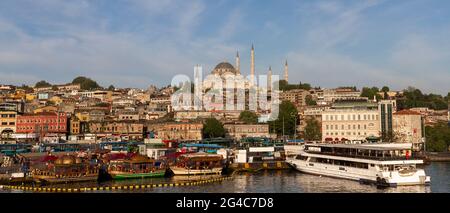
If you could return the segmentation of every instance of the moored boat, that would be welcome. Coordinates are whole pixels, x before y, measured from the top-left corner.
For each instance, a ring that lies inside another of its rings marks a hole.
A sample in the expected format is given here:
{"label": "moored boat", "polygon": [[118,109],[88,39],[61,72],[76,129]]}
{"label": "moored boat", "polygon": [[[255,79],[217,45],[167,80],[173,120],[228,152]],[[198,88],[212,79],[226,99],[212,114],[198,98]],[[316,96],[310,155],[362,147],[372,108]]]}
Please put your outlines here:
{"label": "moored boat", "polygon": [[305,146],[305,150],[300,154],[292,158],[288,158],[286,161],[297,170],[301,172],[313,174],[353,180],[359,181],[363,183],[374,183],[380,186],[422,185],[426,185],[430,184],[430,177],[426,175],[423,169],[418,168],[418,165],[423,164],[423,160],[414,158],[410,156],[411,148],[401,147],[396,144],[355,145],[337,144],[312,144]]}
{"label": "moored boat", "polygon": [[221,174],[223,169],[223,156],[216,154],[196,153],[191,154],[186,154],[179,156],[175,165],[170,168],[175,175],[196,175],[217,174]]}
{"label": "moored boat", "polygon": [[98,166],[89,162],[85,159],[72,155],[65,155],[58,158],[53,162],[48,163],[45,167],[36,167],[31,171],[31,175],[36,182],[61,183],[73,182],[86,181],[92,181],[97,180],[98,176]]}
{"label": "moored boat", "polygon": [[166,173],[166,167],[164,163],[160,161],[157,161],[146,156],[140,155],[136,155],[128,159],[123,159],[113,160],[109,162],[108,172],[113,179],[124,179],[143,178],[164,177]]}

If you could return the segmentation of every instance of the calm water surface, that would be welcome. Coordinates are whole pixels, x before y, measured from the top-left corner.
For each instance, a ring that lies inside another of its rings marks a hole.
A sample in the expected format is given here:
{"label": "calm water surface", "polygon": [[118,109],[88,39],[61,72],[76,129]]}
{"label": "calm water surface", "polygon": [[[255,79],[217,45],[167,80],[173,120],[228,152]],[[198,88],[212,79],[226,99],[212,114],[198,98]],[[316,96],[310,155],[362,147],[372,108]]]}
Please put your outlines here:
{"label": "calm water surface", "polygon": [[[227,180],[222,182],[197,186],[153,188],[141,190],[127,191],[120,192],[156,192],[169,193],[173,192],[188,193],[201,193],[205,192],[226,193],[320,193],[329,193],[338,192],[347,193],[351,192],[388,193],[402,193],[406,192],[419,193],[437,193],[450,193],[450,163],[433,163],[425,167],[426,173],[431,176],[431,186],[404,186],[393,188],[380,189],[372,185],[364,185],[354,181],[304,174],[293,170],[287,171],[269,171],[253,174],[249,174],[235,175],[234,180]],[[177,176],[170,178],[147,179],[116,181],[106,182],[99,184],[92,182],[71,184],[67,187],[74,188],[102,186],[141,184],[152,184],[189,181],[201,178],[208,178],[212,177],[184,177]],[[63,187],[63,185],[53,185],[53,187]],[[14,190],[10,192],[23,192],[20,190]]]}

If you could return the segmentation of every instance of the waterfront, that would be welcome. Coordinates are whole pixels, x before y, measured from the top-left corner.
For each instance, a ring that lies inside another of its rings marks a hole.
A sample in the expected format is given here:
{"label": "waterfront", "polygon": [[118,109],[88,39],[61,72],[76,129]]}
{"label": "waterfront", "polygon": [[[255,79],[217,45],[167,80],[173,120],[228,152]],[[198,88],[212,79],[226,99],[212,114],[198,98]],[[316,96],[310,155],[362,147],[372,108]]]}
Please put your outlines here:
{"label": "waterfront", "polygon": [[[393,193],[450,193],[450,163],[435,162],[425,167],[426,172],[431,176],[431,186],[405,186],[393,188],[378,188],[372,185],[366,185],[353,181],[312,175],[300,173],[292,170],[282,171],[266,171],[258,173],[254,173],[236,174],[232,180],[225,180],[221,182],[193,186],[171,187],[160,187],[137,190],[128,190],[106,191],[109,192],[129,192],[184,193],[200,193],[204,192],[211,193],[307,193]],[[217,177],[218,176],[196,177],[175,177],[169,178],[158,178],[140,179],[111,182],[106,182],[99,184],[93,182],[77,183],[65,185],[72,188],[123,185],[158,184],[163,183],[186,182]],[[52,185],[55,187],[64,187],[64,185]],[[20,190],[13,190],[10,192],[23,192]]]}

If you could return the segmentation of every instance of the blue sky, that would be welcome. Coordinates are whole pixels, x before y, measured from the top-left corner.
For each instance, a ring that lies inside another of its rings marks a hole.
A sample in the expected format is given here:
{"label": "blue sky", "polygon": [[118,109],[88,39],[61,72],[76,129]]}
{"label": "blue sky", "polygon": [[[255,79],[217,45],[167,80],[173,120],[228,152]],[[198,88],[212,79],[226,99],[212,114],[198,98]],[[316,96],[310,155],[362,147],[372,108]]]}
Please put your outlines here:
{"label": "blue sky", "polygon": [[152,84],[160,86],[170,84],[172,77],[179,73],[192,76],[194,64],[201,64],[208,73],[218,62],[225,61],[233,62],[236,51],[240,52],[242,73],[249,74],[251,44],[256,46],[256,73],[265,74],[271,65],[274,73],[281,74],[284,60],[288,60],[290,68],[290,82],[306,82],[323,87],[350,86],[389,86],[393,89],[402,89],[408,86],[418,87],[424,91],[445,94],[450,91],[450,1],[440,0],[358,0],[350,1],[282,0],[221,0],[215,1],[189,0],[116,0],[75,1],[43,0],[1,0],[0,5],[0,84],[32,84],[44,78],[52,83],[64,83],[81,74],[93,78],[106,87],[110,84],[121,87],[137,87],[144,88]]}

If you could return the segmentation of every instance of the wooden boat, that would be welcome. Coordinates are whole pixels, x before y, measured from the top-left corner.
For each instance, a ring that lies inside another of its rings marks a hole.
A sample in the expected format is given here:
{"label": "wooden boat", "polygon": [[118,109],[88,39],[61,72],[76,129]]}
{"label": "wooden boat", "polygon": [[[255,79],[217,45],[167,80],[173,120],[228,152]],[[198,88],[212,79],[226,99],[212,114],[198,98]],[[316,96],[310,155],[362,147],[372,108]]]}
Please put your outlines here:
{"label": "wooden boat", "polygon": [[36,182],[61,183],[73,182],[88,181],[92,181],[97,180],[99,170],[97,164],[92,164],[86,159],[81,158],[73,155],[65,155],[60,157],[53,162],[49,162],[45,167],[37,167],[31,170],[31,175]]}
{"label": "wooden boat", "polygon": [[164,163],[150,158],[146,156],[141,155],[137,155],[129,159],[124,159],[114,160],[110,161],[108,168],[108,172],[113,179],[126,179],[141,178],[145,178],[164,177],[166,173],[166,168]]}
{"label": "wooden boat", "polygon": [[171,167],[172,172],[176,175],[196,175],[217,174],[221,174],[223,169],[223,156],[215,154],[197,153],[192,154],[187,154],[179,156],[177,160],[176,165]]}

